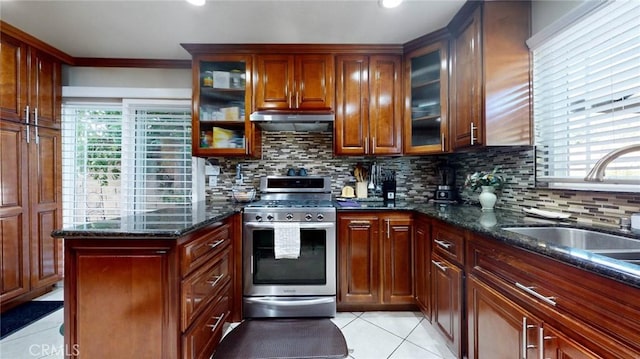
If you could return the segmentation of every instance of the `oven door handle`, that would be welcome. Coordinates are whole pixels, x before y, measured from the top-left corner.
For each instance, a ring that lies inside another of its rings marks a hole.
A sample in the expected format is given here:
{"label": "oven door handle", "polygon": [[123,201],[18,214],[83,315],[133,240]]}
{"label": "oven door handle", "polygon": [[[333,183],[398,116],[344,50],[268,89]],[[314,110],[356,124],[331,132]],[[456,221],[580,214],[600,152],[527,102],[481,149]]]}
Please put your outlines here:
{"label": "oven door handle", "polygon": [[325,297],[309,299],[281,300],[283,299],[279,297],[244,297],[244,301],[252,303],[272,305],[283,306],[293,306],[304,305],[321,304],[332,303],[335,301],[335,297]]}
{"label": "oven door handle", "polygon": [[[303,222],[299,224],[301,229],[324,229],[331,228],[335,227],[335,223],[323,222],[319,222],[307,223]],[[254,222],[245,222],[244,225],[245,228],[262,228],[260,229],[269,228],[274,228],[276,223]],[[286,223],[296,223],[294,222],[283,222]]]}

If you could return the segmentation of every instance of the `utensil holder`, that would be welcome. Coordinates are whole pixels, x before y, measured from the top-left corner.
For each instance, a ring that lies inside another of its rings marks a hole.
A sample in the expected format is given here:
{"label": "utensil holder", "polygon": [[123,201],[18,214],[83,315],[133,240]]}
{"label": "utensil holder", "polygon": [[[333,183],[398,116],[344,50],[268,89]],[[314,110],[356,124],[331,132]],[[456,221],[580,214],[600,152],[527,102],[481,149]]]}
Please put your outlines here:
{"label": "utensil holder", "polygon": [[357,198],[367,198],[368,192],[368,183],[365,181],[361,181],[363,182],[356,182],[356,190],[355,188]]}

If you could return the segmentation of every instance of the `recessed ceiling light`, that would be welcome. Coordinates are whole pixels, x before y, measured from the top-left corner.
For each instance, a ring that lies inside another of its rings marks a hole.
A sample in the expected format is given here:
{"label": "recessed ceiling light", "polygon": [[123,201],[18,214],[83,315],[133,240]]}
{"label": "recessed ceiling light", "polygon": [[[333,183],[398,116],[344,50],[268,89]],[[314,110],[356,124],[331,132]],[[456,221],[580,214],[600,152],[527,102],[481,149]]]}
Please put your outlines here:
{"label": "recessed ceiling light", "polygon": [[402,3],[402,0],[379,0],[379,5],[385,8],[394,8],[398,6]]}
{"label": "recessed ceiling light", "polygon": [[185,0],[189,3],[198,6],[203,6],[205,4],[206,0]]}

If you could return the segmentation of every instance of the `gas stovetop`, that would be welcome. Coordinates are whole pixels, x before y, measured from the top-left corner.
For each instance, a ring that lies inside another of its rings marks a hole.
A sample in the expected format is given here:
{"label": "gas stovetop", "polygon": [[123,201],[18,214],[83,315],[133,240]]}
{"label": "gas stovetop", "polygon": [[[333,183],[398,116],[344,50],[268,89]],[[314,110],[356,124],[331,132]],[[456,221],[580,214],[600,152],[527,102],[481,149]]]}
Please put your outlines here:
{"label": "gas stovetop", "polygon": [[304,199],[298,199],[294,200],[262,200],[256,201],[244,207],[247,208],[289,208],[293,209],[316,208],[334,208],[332,201],[328,200]]}
{"label": "gas stovetop", "polygon": [[331,199],[330,178],[313,176],[306,177],[294,176],[269,176],[262,177],[260,187],[261,199],[244,207],[244,221],[271,222],[335,222],[336,210]]}

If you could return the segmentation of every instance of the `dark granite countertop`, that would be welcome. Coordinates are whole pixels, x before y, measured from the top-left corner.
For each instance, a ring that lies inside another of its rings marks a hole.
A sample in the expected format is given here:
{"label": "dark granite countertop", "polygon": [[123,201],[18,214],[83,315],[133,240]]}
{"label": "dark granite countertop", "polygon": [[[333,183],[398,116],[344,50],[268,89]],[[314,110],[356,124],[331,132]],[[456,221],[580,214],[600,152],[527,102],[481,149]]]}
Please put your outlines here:
{"label": "dark granite countertop", "polygon": [[521,212],[496,209],[492,212],[483,212],[479,206],[467,205],[441,205],[430,203],[422,203],[399,201],[392,206],[387,206],[381,201],[366,201],[357,201],[357,205],[348,205],[344,208],[339,201],[336,206],[338,211],[369,210],[405,210],[418,212],[443,221],[452,225],[473,231],[507,244],[511,245],[553,258],[576,267],[640,288],[640,266],[622,261],[613,259],[584,250],[552,244],[547,242],[537,240],[531,237],[504,230],[501,227],[516,226],[564,226],[592,230],[600,232],[618,235],[640,240],[640,233],[632,233],[620,231],[614,228],[600,227],[568,221],[553,220],[530,217]]}
{"label": "dark granite countertop", "polygon": [[56,237],[71,238],[77,237],[86,238],[135,238],[174,239],[215,222],[226,218],[241,211],[243,207],[239,204],[228,202],[216,202],[208,205],[203,202],[189,205],[167,208],[149,212],[145,212],[120,218],[95,222],[69,228],[65,228],[53,231],[52,235]]}
{"label": "dark granite countertop", "polygon": [[[398,201],[392,206],[385,205],[382,201],[364,200],[353,203],[335,202],[338,213],[356,210],[380,211],[397,210],[421,213],[448,223],[495,239],[502,242],[556,259],[563,262],[619,281],[640,288],[640,266],[599,255],[583,250],[555,245],[501,229],[506,226],[567,226],[620,235],[640,240],[640,234],[622,232],[615,229],[598,227],[572,222],[533,218],[518,212],[497,209],[493,212],[483,212],[478,206],[468,205],[438,205],[433,203]],[[243,205],[230,202],[215,202],[208,205],[201,203],[143,213],[118,219],[108,220],[53,231],[53,237],[76,238],[139,238],[174,239],[193,231],[242,211]]]}

